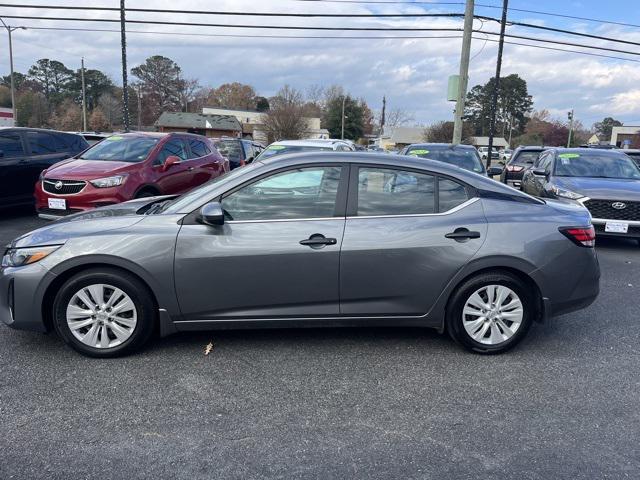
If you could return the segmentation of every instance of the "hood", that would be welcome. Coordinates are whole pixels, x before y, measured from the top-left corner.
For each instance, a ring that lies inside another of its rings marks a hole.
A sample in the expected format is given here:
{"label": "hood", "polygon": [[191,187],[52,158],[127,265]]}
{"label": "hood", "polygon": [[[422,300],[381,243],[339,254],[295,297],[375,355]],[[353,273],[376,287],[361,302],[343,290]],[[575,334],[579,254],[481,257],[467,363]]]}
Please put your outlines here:
{"label": "hood", "polygon": [[123,173],[137,168],[140,163],[135,163],[120,161],[109,161],[93,160],[72,159],[56,164],[46,170],[45,178],[54,179],[77,179],[82,180],[93,179]]}
{"label": "hood", "polygon": [[176,197],[174,196],[159,196],[133,200],[116,205],[98,208],[90,211],[70,215],[38,229],[25,234],[13,241],[11,245],[17,247],[39,246],[61,244],[71,238],[101,233],[108,231],[129,227],[139,222],[144,218],[143,214],[137,212],[154,203]]}
{"label": "hood", "polygon": [[553,183],[561,187],[594,199],[633,201],[640,201],[640,180],[624,179],[595,178],[591,177],[554,177]]}

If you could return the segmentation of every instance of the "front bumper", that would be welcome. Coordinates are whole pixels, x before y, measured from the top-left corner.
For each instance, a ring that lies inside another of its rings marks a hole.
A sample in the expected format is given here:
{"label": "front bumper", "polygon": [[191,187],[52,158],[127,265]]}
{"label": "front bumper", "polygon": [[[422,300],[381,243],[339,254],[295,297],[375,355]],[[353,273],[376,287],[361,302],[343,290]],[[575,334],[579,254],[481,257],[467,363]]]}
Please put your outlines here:
{"label": "front bumper", "polygon": [[[597,236],[606,237],[631,238],[640,239],[640,221],[611,220],[595,218],[592,218],[592,222]],[[628,223],[628,228],[627,233],[606,232],[605,227],[607,222],[620,223]]]}
{"label": "front bumper", "polygon": [[43,316],[42,307],[46,289],[57,276],[41,265],[37,264],[14,268],[0,268],[0,320],[11,328],[34,331],[46,332],[47,328]]}

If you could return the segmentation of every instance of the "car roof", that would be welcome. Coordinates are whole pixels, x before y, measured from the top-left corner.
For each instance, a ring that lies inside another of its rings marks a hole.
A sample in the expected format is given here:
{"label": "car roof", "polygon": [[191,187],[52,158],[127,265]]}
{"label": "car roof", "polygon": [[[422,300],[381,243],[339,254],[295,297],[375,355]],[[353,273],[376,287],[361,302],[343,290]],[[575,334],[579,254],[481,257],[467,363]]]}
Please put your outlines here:
{"label": "car roof", "polygon": [[473,145],[461,144],[439,143],[418,143],[414,144],[410,144],[407,148],[416,147],[421,147],[440,148],[442,149],[449,148],[453,150],[460,149],[464,149],[466,150],[471,149],[475,150],[475,147]]}
{"label": "car roof", "polygon": [[67,135],[81,135],[75,132],[67,132],[58,130],[39,128],[25,127],[9,126],[7,127],[0,127],[0,131],[16,130],[17,131],[34,131],[46,133],[62,134]]}
{"label": "car roof", "polygon": [[329,144],[348,144],[340,140],[314,139],[310,139],[308,140],[286,140],[274,142],[269,145],[296,146],[310,146],[325,147]]}

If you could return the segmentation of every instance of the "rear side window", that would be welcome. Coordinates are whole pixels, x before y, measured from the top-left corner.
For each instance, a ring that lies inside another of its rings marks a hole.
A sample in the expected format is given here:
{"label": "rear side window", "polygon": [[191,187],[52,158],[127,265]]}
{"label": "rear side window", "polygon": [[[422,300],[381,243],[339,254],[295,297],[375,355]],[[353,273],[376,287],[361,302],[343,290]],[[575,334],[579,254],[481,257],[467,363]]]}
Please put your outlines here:
{"label": "rear side window", "polygon": [[0,136],[0,151],[4,157],[13,157],[22,155],[25,153],[23,147],[21,139],[19,133],[2,133]]}
{"label": "rear side window", "polygon": [[210,154],[211,152],[208,146],[202,141],[195,139],[191,139],[189,143],[190,143],[190,147],[192,155],[192,158],[202,157]]}
{"label": "rear side window", "polygon": [[41,155],[52,154],[67,150],[67,146],[57,137],[51,134],[40,132],[28,131],[26,134],[27,141],[30,150],[33,155]]}
{"label": "rear side window", "polygon": [[401,170],[377,168],[359,168],[358,180],[357,216],[425,214],[435,213],[435,176]]}
{"label": "rear side window", "polygon": [[466,188],[462,185],[455,181],[443,178],[439,178],[438,198],[439,197],[438,207],[439,212],[446,212],[460,205],[468,200],[468,194]]}

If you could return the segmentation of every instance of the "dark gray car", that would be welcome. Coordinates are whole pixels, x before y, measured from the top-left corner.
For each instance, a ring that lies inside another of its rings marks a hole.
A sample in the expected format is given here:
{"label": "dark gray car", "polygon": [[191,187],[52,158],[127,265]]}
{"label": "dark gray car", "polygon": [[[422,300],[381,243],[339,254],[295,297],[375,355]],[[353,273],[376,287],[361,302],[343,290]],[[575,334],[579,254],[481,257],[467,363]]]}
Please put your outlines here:
{"label": "dark gray car", "polygon": [[176,198],[145,198],[74,215],[20,237],[8,245],[0,275],[0,318],[11,327],[39,331],[54,329],[77,351],[100,358],[127,353],[143,345],[157,328],[161,335],[190,330],[270,326],[412,325],[446,330],[467,349],[487,353],[503,352],[521,340],[533,322],[588,306],[599,291],[599,269],[593,245],[593,230],[587,210],[580,205],[538,200],[483,176],[440,162],[379,154],[313,152],[280,156],[273,160],[257,161]]}

